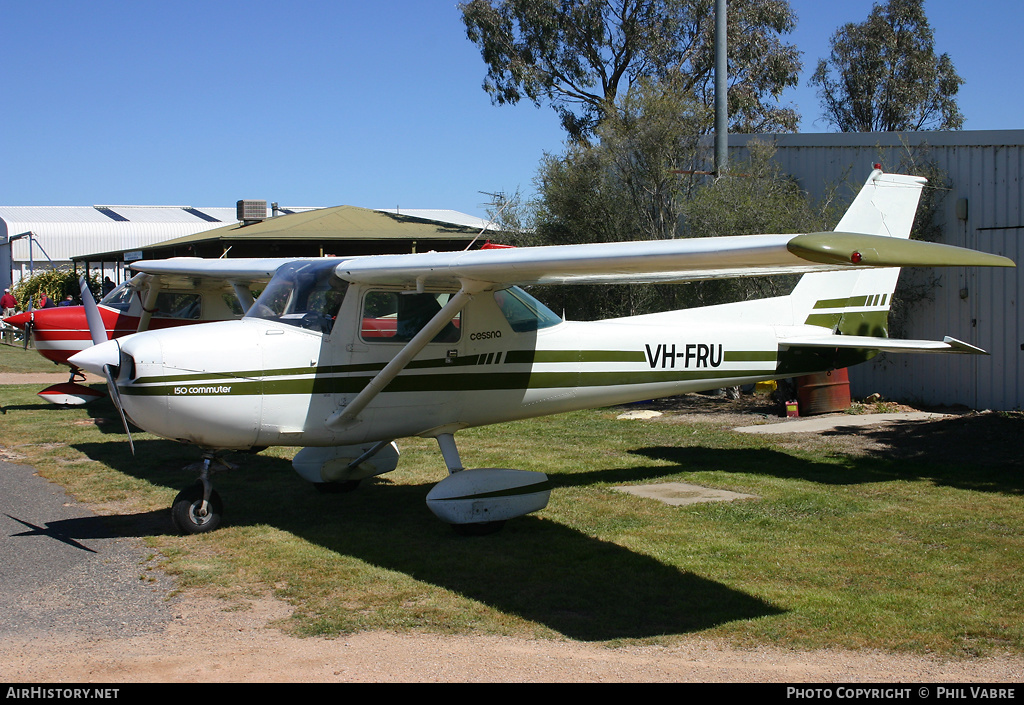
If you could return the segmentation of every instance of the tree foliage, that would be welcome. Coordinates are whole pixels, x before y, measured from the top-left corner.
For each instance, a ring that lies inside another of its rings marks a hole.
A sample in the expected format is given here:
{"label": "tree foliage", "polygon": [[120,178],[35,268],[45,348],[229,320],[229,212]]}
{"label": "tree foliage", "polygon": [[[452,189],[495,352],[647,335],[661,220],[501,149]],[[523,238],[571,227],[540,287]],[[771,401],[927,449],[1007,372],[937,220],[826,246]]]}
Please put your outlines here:
{"label": "tree foliage", "polygon": [[[16,298],[22,310],[27,310],[30,300],[34,308],[39,306],[39,294],[45,293],[57,304],[70,294],[78,304],[81,299],[81,292],[79,282],[80,273],[69,267],[57,267],[37,270],[32,276],[23,278],[12,287],[12,292]],[[101,284],[97,275],[91,275],[88,281],[88,285],[94,296],[98,300],[96,293],[101,290]]]}
{"label": "tree foliage", "polygon": [[[479,46],[488,71],[483,86],[497,104],[514,104],[525,98],[539,106],[547,102],[556,110],[568,135],[575,140],[588,139],[628,89],[644,79],[663,82],[709,106],[714,102],[714,0],[472,0],[459,4],[469,39]],[[796,85],[801,66],[798,51],[780,38],[794,29],[796,18],[787,0],[730,0],[728,4],[729,42],[729,98],[731,130],[743,132],[786,132],[795,130],[799,117],[794,110],[776,104],[784,88]],[[701,131],[711,130],[711,120]]]}
{"label": "tree foliage", "polygon": [[[538,198],[534,206],[532,226],[522,244],[565,244],[766,233],[809,232],[827,229],[830,214],[809,200],[794,181],[779,172],[772,145],[750,142],[750,160],[736,163],[730,173],[743,174],[710,180],[687,172],[705,156],[688,123],[701,120],[706,108],[691,101],[688,108],[675,92],[662,93],[652,87],[623,102],[632,109],[611,116],[597,128],[598,141],[570,144],[563,156],[546,155],[537,175]],[[542,298],[554,308],[577,320],[624,316],[782,293],[793,282],[786,278],[703,281],[679,285],[625,285],[589,287],[581,294],[581,287],[545,287]]]}
{"label": "tree foliage", "polygon": [[[731,164],[729,174],[708,182],[694,192],[681,206],[682,223],[681,235],[685,237],[708,237],[761,234],[818,232],[830,229],[837,219],[834,199],[828,196],[821,203],[813,203],[795,180],[782,172],[774,160],[775,145],[750,139],[747,144],[749,158]],[[795,284],[798,276],[773,276],[748,278],[727,278],[696,282],[688,286],[687,298],[692,305],[706,305],[786,294]]]}
{"label": "tree foliage", "polygon": [[[641,81],[632,87],[621,101],[621,106],[596,127],[595,141],[569,143],[563,155],[544,155],[535,180],[539,196],[533,207],[531,244],[567,244],[676,238],[680,208],[688,180],[673,172],[689,167],[698,159],[698,127],[707,120],[707,107],[660,83]],[[573,288],[546,288],[544,299],[576,319],[642,314],[663,305],[665,292],[639,285],[592,287],[583,297]]]}
{"label": "tree foliage", "polygon": [[606,242],[627,239],[663,239],[675,237],[684,180],[674,171],[689,169],[699,160],[698,136],[700,126],[706,121],[708,111],[704,106],[661,84],[642,82],[630,90],[618,110],[610,114],[597,128],[594,142],[568,144],[565,155],[544,155],[536,183],[543,199],[539,213],[545,236],[551,244],[568,244],[578,242]]}
{"label": "tree foliage", "polygon": [[961,129],[964,119],[958,108],[955,97],[963,81],[956,72],[948,54],[935,55],[933,35],[923,8],[923,0],[887,0],[886,4],[876,4],[865,22],[846,24],[832,36],[830,58],[820,60],[809,83],[818,87],[825,118],[842,132],[900,131],[940,129]]}

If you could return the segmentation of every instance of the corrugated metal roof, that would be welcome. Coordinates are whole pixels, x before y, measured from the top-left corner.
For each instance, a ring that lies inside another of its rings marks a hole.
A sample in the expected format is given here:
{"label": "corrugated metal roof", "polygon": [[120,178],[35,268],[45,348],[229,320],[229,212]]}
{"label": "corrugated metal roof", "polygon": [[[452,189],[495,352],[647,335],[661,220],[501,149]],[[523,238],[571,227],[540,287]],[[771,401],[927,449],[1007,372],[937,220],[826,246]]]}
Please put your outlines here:
{"label": "corrugated metal roof", "polygon": [[[35,235],[31,256],[37,262],[69,262],[72,258],[95,253],[114,253],[134,250],[171,240],[178,240],[220,228],[239,229],[236,207],[171,206],[100,204],[95,206],[0,206],[0,239],[32,230]],[[271,226],[272,207],[267,208],[268,221],[245,229],[246,237],[255,237],[269,229],[274,231],[274,237],[301,238],[314,236],[321,238],[340,229],[345,231],[343,237],[388,238],[381,223],[371,224],[369,220],[357,218],[353,213],[360,210],[368,214],[378,211],[345,206],[332,209],[309,207],[288,207],[280,209],[294,217],[314,211],[327,211],[325,221],[305,226],[289,221],[288,233],[277,232],[277,225]],[[422,220],[416,238],[445,237],[441,233],[449,229],[439,223],[482,230],[486,221],[456,211],[442,209],[400,209],[400,222],[411,223]],[[14,262],[28,262],[30,257],[29,239],[25,238],[11,243],[11,255]],[[354,209],[347,217],[337,216],[337,208]],[[390,237],[406,237],[407,228],[401,236],[393,232]],[[383,214],[396,209],[379,209]],[[309,222],[321,221],[319,215]],[[397,221],[384,219],[393,226]],[[432,221],[434,226],[423,226]]]}
{"label": "corrugated metal roof", "polygon": [[[0,206],[0,218],[9,223],[24,222],[47,223],[76,223],[83,222],[110,223],[112,219],[103,213],[103,209],[109,209],[124,217],[126,221],[139,223],[166,222],[195,223],[203,221],[188,210],[192,206],[148,206],[102,205],[94,206]],[[194,209],[211,215],[221,222],[235,222],[236,208],[214,207],[195,207]]]}
{"label": "corrugated metal roof", "polygon": [[447,222],[399,214],[350,206],[339,206],[283,216],[248,225],[235,224],[160,243],[167,246],[173,246],[218,239],[227,240],[304,240],[355,239],[367,240],[412,239],[420,240],[449,239],[476,235],[478,229]]}
{"label": "corrugated metal roof", "polygon": [[[239,230],[235,207],[209,207],[100,204],[96,206],[0,206],[0,238],[31,231],[35,234],[34,260],[41,262],[51,259],[58,262],[93,253],[123,252],[222,228],[235,232]],[[332,209],[308,207],[289,207],[280,209],[295,217],[315,211],[325,211],[311,220],[289,221],[285,232],[281,232],[268,206],[268,221],[244,228],[246,237],[256,237],[269,230],[275,233],[273,237],[302,238],[342,232],[344,237],[407,237],[408,227],[400,235],[392,230],[397,223],[418,224],[415,237],[427,239],[450,235],[450,226],[480,230],[488,223],[482,219],[448,209],[363,209],[350,206],[340,206]],[[28,261],[30,256],[28,238],[11,243],[11,253],[15,262]],[[399,218],[372,219],[369,214],[388,213]],[[338,209],[350,209],[344,216]]]}
{"label": "corrugated metal roof", "polygon": [[[194,223],[170,222],[115,222],[99,213],[105,222],[6,221],[8,236],[28,231],[34,232],[33,257],[38,262],[43,262],[48,258],[56,262],[67,262],[74,256],[91,252],[124,249],[132,249],[164,240],[218,227],[221,223],[210,223],[199,220]],[[12,256],[15,262],[28,261],[30,256],[29,238],[24,238],[11,243]]]}
{"label": "corrugated metal roof", "polygon": [[401,215],[406,215],[430,220],[455,224],[478,229],[496,229],[491,221],[452,210],[444,209],[419,209],[397,208],[383,208],[374,210]]}

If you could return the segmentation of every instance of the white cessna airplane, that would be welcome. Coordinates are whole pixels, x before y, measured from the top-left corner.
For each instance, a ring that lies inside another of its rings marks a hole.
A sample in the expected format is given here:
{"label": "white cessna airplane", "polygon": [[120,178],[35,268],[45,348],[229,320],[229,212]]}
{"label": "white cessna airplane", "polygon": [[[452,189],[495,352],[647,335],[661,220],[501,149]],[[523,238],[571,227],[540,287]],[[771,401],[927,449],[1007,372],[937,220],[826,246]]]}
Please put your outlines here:
{"label": "white cessna airplane", "polygon": [[[900,266],[1015,266],[1005,257],[908,239],[924,179],[874,170],[834,232],[793,235],[763,235],[304,260],[284,264],[242,319],[144,332],[97,344],[72,357],[70,363],[105,376],[116,405],[135,425],[160,436],[199,446],[204,452],[199,481],[176,498],[171,514],[181,532],[209,532],[221,523],[222,502],[209,481],[217,452],[277,445],[302,446],[292,463],[301,476],[323,488],[344,488],[396,468],[399,454],[394,439],[415,436],[436,438],[450,474],[427,494],[427,505],[441,519],[468,533],[492,530],[508,519],[545,508],[551,491],[544,473],[492,468],[463,469],[453,435],[468,427],[831,370],[869,359],[878,351],[977,353],[985,351],[948,337],[941,342],[887,339],[887,316]],[[518,286],[558,283],[663,282],[795,272],[806,273],[788,296],[594,322],[565,322]],[[243,276],[252,260],[170,260],[137,263],[135,269],[155,275]]]}

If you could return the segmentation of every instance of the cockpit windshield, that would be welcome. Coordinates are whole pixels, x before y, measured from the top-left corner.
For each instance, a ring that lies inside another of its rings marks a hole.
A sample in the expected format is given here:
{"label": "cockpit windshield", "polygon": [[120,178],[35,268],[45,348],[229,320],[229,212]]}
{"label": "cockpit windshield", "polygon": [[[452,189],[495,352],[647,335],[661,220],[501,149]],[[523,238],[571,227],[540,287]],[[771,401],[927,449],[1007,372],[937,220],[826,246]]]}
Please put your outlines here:
{"label": "cockpit windshield", "polygon": [[130,281],[123,282],[101,299],[99,303],[109,307],[124,311],[129,309],[134,291],[130,286]]}
{"label": "cockpit windshield", "polygon": [[494,293],[494,298],[511,328],[516,332],[530,332],[556,325],[561,322],[561,318],[532,296],[520,288],[514,286],[507,289],[499,290]]}
{"label": "cockpit windshield", "polygon": [[336,261],[307,261],[290,263],[279,268],[267,287],[246,314],[245,318],[259,318],[278,322],[326,334],[331,332],[349,284],[335,275]]}

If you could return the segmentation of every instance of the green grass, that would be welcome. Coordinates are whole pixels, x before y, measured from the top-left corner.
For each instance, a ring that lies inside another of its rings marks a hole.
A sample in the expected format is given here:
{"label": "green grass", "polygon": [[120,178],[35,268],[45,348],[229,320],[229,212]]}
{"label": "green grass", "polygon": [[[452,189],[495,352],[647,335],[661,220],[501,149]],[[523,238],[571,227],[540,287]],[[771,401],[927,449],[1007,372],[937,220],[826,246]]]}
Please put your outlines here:
{"label": "green grass", "polygon": [[14,345],[0,344],[0,372],[8,373],[68,373],[68,366],[58,365],[41,356],[36,350],[30,347],[26,350],[19,344]]}
{"label": "green grass", "polygon": [[[319,495],[291,470],[289,448],[231,456],[241,469],[214,477],[225,502],[225,526],[212,535],[174,536],[167,509],[177,491],[195,479],[183,466],[197,459],[197,450],[135,432],[136,456],[132,457],[110,401],[64,410],[37,399],[34,386],[1,388],[0,445],[96,508],[116,533],[142,537],[164,557],[163,565],[184,587],[211,590],[227,599],[270,591],[294,605],[294,616],[283,626],[299,635],[334,635],[372,629],[532,636],[606,643],[670,644],[695,633],[744,645],[770,644],[794,648],[844,647],[967,656],[1024,652],[1024,504],[1021,462],[987,462],[985,448],[977,448],[975,463],[945,461],[942,435],[934,437],[935,453],[897,459],[886,454],[843,455],[824,438],[800,444],[741,434],[707,424],[621,421],[610,411],[583,412],[466,431],[457,436],[466,466],[516,467],[547,472],[555,485],[549,508],[511,522],[498,535],[462,538],[428,512],[424,495],[446,472],[434,441],[406,438],[398,470],[341,495]],[[757,499],[676,507],[614,491],[616,485],[680,481],[757,495]],[[1024,416],[994,414],[984,444],[1021,437]]]}

